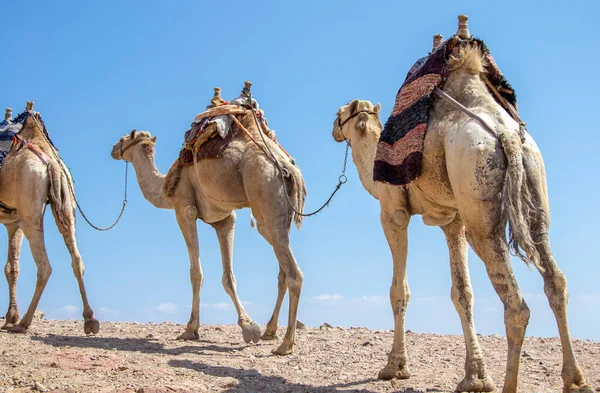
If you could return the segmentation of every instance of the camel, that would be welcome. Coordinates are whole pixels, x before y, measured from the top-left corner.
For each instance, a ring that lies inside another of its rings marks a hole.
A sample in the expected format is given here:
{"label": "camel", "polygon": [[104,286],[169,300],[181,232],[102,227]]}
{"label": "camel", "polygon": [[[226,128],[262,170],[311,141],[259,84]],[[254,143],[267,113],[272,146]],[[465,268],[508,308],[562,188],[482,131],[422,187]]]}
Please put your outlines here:
{"label": "camel", "polygon": [[[97,334],[101,326],[88,302],[83,279],[84,271],[84,264],[77,246],[75,232],[75,207],[73,183],[68,171],[44,133],[44,126],[39,113],[33,111],[33,102],[28,102],[26,109],[27,117],[19,134],[21,141],[10,150],[0,171],[0,201],[9,208],[0,210],[0,222],[4,224],[8,233],[8,256],[5,271],[9,289],[9,306],[2,329],[15,333],[23,333],[29,328],[40,299],[52,271],[44,242],[43,220],[46,206],[49,203],[59,231],[63,237],[72,259],[72,268],[78,283],[83,304],[84,332],[88,334]],[[33,257],[37,267],[37,277],[36,286],[32,300],[22,320],[18,309],[16,289],[19,272],[19,260],[23,234],[28,239]],[[7,118],[9,120],[11,111],[7,110]]]}
{"label": "camel", "polygon": [[[128,160],[134,167],[138,182],[144,197],[156,207],[175,210],[176,218],[188,248],[192,289],[192,305],[190,318],[185,331],[177,338],[188,340],[198,339],[200,292],[203,280],[196,223],[199,219],[211,225],[216,231],[221,250],[223,270],[222,284],[237,310],[238,320],[245,342],[277,339],[278,318],[285,292],[289,289],[289,316],[287,330],[281,344],[273,350],[274,354],[287,355],[293,352],[298,304],[303,280],[303,275],[293,255],[289,239],[292,217],[300,225],[301,217],[293,211],[285,194],[282,178],[276,166],[256,144],[263,145],[251,110],[238,119],[254,138],[255,144],[245,132],[239,132],[220,157],[195,161],[193,165],[180,167],[176,159],[167,177],[158,171],[154,163],[156,137],[145,131],[138,132],[134,130],[120,139],[112,148],[112,157],[117,160]],[[272,247],[279,263],[278,292],[275,309],[261,337],[261,326],[249,317],[237,294],[236,281],[232,268],[234,229],[236,219],[235,210],[249,207],[256,220],[258,231]],[[280,163],[290,175],[286,179],[290,199],[296,210],[301,212],[306,191],[300,170],[290,162],[272,139],[264,138],[267,144]],[[176,171],[175,182],[170,174]]]}
{"label": "camel", "polygon": [[374,105],[368,101],[355,100],[339,109],[332,132],[336,142],[348,141],[352,148],[352,156],[364,188],[380,202],[381,223],[393,257],[393,277],[390,293],[395,325],[393,344],[387,364],[379,373],[379,379],[409,378],[404,323],[410,292],[406,275],[407,246],[407,229],[411,215],[421,215],[425,225],[440,226],[445,235],[449,251],[452,280],[451,298],[460,317],[466,346],[465,376],[455,390],[462,392],[490,392],[496,389],[488,373],[475,330],[473,318],[473,293],[467,266],[467,253],[469,244],[485,264],[489,278],[504,305],[504,317],[508,347],[506,370],[503,393],[516,393],[521,350],[530,313],[513,275],[506,235],[507,220],[513,237],[520,236],[521,246],[544,278],[544,289],[556,318],[562,345],[564,392],[592,392],[576,360],[571,341],[566,312],[568,294],[565,277],[556,263],[551,250],[548,233],[550,215],[544,164],[540,151],[530,134],[526,133],[522,142],[519,133],[519,125],[495,100],[483,80],[484,59],[476,48],[467,47],[449,62],[450,73],[442,90],[484,120],[497,135],[492,135],[477,121],[440,98],[435,100],[429,114],[424,144],[421,175],[406,186],[395,186],[373,180],[374,160],[382,126],[379,120],[380,104]]}

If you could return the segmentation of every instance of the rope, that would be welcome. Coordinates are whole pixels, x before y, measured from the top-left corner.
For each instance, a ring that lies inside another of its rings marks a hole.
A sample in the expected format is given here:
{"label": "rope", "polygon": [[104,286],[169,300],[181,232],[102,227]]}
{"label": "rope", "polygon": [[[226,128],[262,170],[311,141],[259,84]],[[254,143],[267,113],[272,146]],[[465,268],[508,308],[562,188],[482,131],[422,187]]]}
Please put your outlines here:
{"label": "rope", "polygon": [[[266,141],[254,109],[252,105],[251,93],[250,92],[248,99],[254,120],[257,126],[262,140],[266,150],[256,142],[256,141],[252,136],[251,138],[254,142],[275,164],[280,173],[288,205],[294,212],[296,214],[303,217],[308,217],[316,215],[329,205],[335,194],[340,190],[341,186],[347,182],[347,178],[345,174],[347,164],[347,160],[350,144],[347,142],[344,161],[342,172],[338,179],[338,184],[330,196],[320,208],[310,213],[305,214],[296,210],[290,200],[284,173],[288,172],[287,169],[283,168],[270,149]],[[249,135],[249,131],[242,126],[241,128]],[[241,126],[241,124],[236,118],[236,123]]]}
{"label": "rope", "polygon": [[99,227],[93,224],[87,217],[83,211],[75,195],[74,188],[72,182],[73,177],[66,165],[43,131],[43,129],[35,117],[35,115],[32,115],[37,127],[39,128],[46,141],[50,146],[54,158],[59,164],[63,173],[66,177],[68,186],[74,201],[78,210],[86,222],[94,229],[98,231],[107,231],[115,227],[122,217],[127,203],[128,166],[129,162],[125,160],[125,171],[124,198],[120,212],[113,224],[108,227]]}

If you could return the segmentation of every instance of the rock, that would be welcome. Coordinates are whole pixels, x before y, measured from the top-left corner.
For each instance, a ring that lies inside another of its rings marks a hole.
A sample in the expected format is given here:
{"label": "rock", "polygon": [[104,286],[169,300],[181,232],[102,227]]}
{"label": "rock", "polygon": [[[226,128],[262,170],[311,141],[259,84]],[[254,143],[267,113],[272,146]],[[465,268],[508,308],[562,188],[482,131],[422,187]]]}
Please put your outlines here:
{"label": "rock", "polygon": [[299,320],[297,320],[296,323],[296,328],[299,329],[305,329],[306,327],[306,325]]}
{"label": "rock", "polygon": [[43,392],[47,392],[49,391],[45,386],[38,382],[34,382],[34,384],[32,388],[34,391]]}
{"label": "rock", "polygon": [[529,358],[534,359],[534,358],[531,353],[526,350],[523,350],[522,355],[522,357],[527,358]]}
{"label": "rock", "polygon": [[328,328],[332,328],[334,327],[330,324],[326,322],[324,323],[319,327],[321,329]]}
{"label": "rock", "polygon": [[154,335],[152,334],[148,334],[146,337],[146,339],[150,339],[154,338]]}
{"label": "rock", "polygon": [[405,334],[412,334],[413,332],[409,329],[410,330],[406,330]]}
{"label": "rock", "polygon": [[373,346],[373,345],[370,341],[366,341],[361,345],[364,346]]}
{"label": "rock", "polygon": [[124,371],[130,368],[127,366],[122,365],[124,366],[120,366],[116,369],[118,369],[118,371]]}
{"label": "rock", "polygon": [[42,320],[44,318],[45,314],[45,312],[41,310],[37,309],[36,310],[34,313],[34,317],[33,315],[34,320]]}

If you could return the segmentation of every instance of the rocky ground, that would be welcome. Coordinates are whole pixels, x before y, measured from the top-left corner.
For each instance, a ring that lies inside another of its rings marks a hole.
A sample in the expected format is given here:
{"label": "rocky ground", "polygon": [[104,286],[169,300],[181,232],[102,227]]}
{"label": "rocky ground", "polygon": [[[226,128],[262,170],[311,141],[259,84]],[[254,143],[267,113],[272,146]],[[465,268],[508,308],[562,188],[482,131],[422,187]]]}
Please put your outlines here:
{"label": "rocky ground", "polygon": [[[409,380],[380,381],[376,379],[377,372],[384,364],[393,339],[390,331],[375,331],[362,328],[306,328],[298,330],[295,353],[287,357],[274,356],[269,352],[277,343],[264,341],[248,345],[243,342],[241,332],[237,326],[202,325],[199,341],[178,341],[173,338],[183,331],[183,326],[170,323],[150,324],[103,322],[99,335],[87,337],[83,334],[83,321],[36,320],[27,334],[20,335],[0,332],[0,392],[96,392],[100,393],[279,392],[401,392],[405,393],[452,392],[462,376],[464,356],[463,336],[455,336],[408,333],[407,340],[412,376]],[[557,338],[526,338],[520,376],[520,392],[562,392],[560,343]],[[595,390],[600,391],[600,342],[574,340],[574,348],[589,381]],[[503,337],[482,336],[480,340],[492,377],[501,391],[507,343]]]}

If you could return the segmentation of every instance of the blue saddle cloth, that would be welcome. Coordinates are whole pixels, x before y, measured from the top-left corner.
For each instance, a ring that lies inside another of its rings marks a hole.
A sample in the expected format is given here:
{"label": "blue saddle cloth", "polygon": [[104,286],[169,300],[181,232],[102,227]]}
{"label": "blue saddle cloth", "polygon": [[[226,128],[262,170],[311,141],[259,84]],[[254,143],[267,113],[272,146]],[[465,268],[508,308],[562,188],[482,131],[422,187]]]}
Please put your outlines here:
{"label": "blue saddle cloth", "polygon": [[13,121],[9,120],[3,120],[0,124],[0,169],[6,156],[12,147],[14,142],[14,136],[20,132],[24,124],[25,118],[22,118],[18,118]]}

